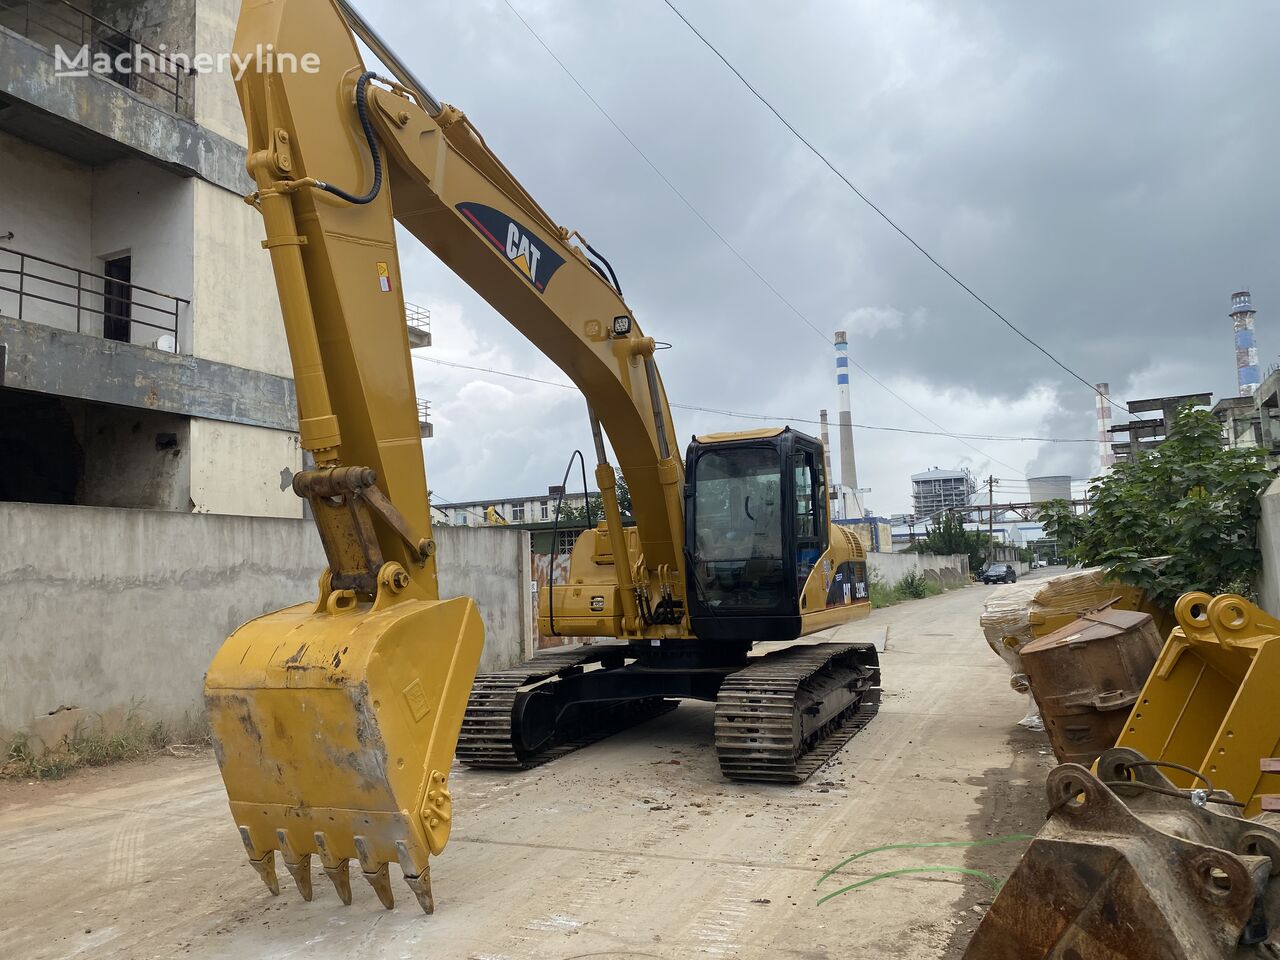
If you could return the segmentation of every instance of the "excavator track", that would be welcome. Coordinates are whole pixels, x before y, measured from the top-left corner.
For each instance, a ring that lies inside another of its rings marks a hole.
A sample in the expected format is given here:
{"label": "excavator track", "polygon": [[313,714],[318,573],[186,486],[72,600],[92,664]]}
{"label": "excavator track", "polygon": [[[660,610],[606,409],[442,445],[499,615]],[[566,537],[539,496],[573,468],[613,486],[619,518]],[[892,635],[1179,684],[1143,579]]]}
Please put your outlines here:
{"label": "excavator track", "polygon": [[715,742],[722,773],[732,780],[798,783],[807,779],[875,716],[880,703],[880,672],[877,652],[871,643],[796,646],[760,657],[746,667],[728,676],[720,687],[715,710]]}
{"label": "excavator track", "polygon": [[477,676],[465,712],[456,755],[463,764],[478,769],[531,769],[674,709],[679,701],[651,697],[608,703],[578,704],[574,721],[563,728],[557,726],[556,737],[531,749],[517,742],[515,730],[517,699],[531,688],[580,671],[586,666],[621,656],[618,648],[605,646],[539,655],[507,670]]}

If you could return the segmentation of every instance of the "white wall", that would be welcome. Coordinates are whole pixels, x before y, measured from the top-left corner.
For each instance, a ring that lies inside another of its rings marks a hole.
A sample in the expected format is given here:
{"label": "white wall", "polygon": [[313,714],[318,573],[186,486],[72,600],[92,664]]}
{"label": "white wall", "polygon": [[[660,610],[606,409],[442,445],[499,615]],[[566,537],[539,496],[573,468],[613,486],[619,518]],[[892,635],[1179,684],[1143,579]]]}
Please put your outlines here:
{"label": "white wall", "polygon": [[[190,301],[193,289],[193,180],[174,175],[151,164],[132,158],[119,160],[94,170],[93,183],[91,241],[94,273],[103,273],[106,260],[123,255],[131,256],[132,283]],[[173,301],[142,291],[135,291],[132,320],[163,326],[170,325],[170,318],[147,307],[172,308]],[[191,352],[190,308],[179,304],[178,333],[181,352]],[[134,323],[131,329],[131,342],[151,347],[166,331]],[[96,317],[81,330],[98,336],[102,335],[102,319]],[[93,297],[94,306],[101,307],[101,297]]]}
{"label": "white wall", "polygon": [[265,236],[260,215],[237,195],[202,181],[193,181],[195,201],[194,224],[194,353],[198,356],[246,368],[292,378],[292,372],[269,254],[260,245]]}
{"label": "white wall", "polygon": [[[0,245],[81,269],[91,269],[90,212],[92,181],[91,168],[0,131],[0,236],[13,232],[14,238],[0,241]],[[23,304],[23,319],[74,331],[76,324],[76,310],[27,298]],[[76,293],[52,285],[27,283],[25,290],[44,296],[73,301]],[[18,317],[18,296],[0,291],[0,313],[14,318]],[[40,267],[41,274],[73,283],[74,274]],[[17,269],[17,258],[0,253],[0,268]],[[16,276],[2,275],[0,281],[5,287],[16,286]]]}
{"label": "white wall", "polygon": [[[243,118],[235,91],[233,79],[229,72],[203,74],[196,83],[195,122],[242,146],[248,145]],[[217,55],[231,51],[241,4],[239,0],[197,0],[195,14],[195,51]]]}
{"label": "white wall", "polygon": [[292,475],[302,469],[302,454],[297,434],[264,428],[211,420],[192,419],[190,432],[191,498],[193,512],[249,516],[302,517],[302,500],[291,490]]}
{"label": "white wall", "polygon": [[[137,704],[157,719],[174,720],[201,710],[203,675],[219,644],[240,624],[269,610],[314,599],[325,559],[310,521],[169,513],[158,511],[0,503],[0,655],[0,751],[8,732],[25,729],[32,720],[67,705],[100,714]],[[482,669],[501,669],[518,663],[531,647],[528,533],[492,527],[486,530],[438,529],[441,596],[474,596],[487,629]]]}
{"label": "white wall", "polygon": [[889,587],[900,581],[908,572],[915,571],[950,586],[969,582],[968,558],[964,555],[950,555],[944,556],[901,552],[903,553],[868,553],[868,567],[870,574],[878,576]]}
{"label": "white wall", "polygon": [[1260,498],[1261,516],[1257,532],[1258,546],[1262,560],[1262,569],[1258,585],[1259,606],[1273,616],[1280,616],[1280,478],[1272,482]]}

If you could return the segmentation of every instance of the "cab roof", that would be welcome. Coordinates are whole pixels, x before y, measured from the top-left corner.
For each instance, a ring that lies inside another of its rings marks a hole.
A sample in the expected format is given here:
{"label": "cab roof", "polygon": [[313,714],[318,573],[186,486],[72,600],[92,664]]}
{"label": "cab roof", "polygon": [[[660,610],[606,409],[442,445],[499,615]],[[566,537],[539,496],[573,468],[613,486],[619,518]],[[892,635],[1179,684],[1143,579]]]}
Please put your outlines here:
{"label": "cab roof", "polygon": [[753,430],[712,433],[694,437],[697,443],[704,444],[711,444],[735,441],[773,438],[782,434],[787,429],[783,427],[767,427]]}

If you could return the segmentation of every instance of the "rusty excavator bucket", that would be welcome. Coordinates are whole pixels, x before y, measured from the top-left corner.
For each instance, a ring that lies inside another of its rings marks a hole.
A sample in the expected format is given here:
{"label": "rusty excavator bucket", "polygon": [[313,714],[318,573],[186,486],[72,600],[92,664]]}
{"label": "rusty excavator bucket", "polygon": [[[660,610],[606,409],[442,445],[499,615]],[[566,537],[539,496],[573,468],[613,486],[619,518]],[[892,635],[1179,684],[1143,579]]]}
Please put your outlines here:
{"label": "rusty excavator bucket", "polygon": [[[1171,633],[1117,741],[1117,746],[1131,748],[1154,760],[1175,762],[1203,773],[1215,785],[1247,804],[1245,814],[1252,817],[1261,810],[1261,794],[1280,792],[1280,774],[1260,772],[1260,759],[1280,756],[1280,622],[1238,595],[1183,594],[1174,607],[1178,625]],[[1169,768],[1168,776],[1180,788],[1202,786],[1191,774]]]}
{"label": "rusty excavator bucket", "polygon": [[467,597],[449,600],[408,599],[384,602],[390,590],[371,605],[353,602],[349,593],[322,591],[322,603],[294,606],[248,622],[227,639],[209,668],[204,691],[218,760],[237,827],[251,863],[274,895],[279,893],[274,853],[278,849],[304,900],[312,900],[312,856],[316,855],[344,904],[352,902],[349,863],[353,858],[385,907],[394,906],[388,864],[396,862],[425,912],[434,911],[427,857],[441,853],[449,834],[453,814],[447,780],[467,700],[483,643],[483,627],[475,603]]}
{"label": "rusty excavator bucket", "polygon": [[1236,960],[1280,956],[1280,833],[1274,821],[1242,819],[1237,809],[1220,802],[1226,795],[1179,790],[1150,762],[1132,750],[1111,749],[1098,759],[1098,776],[1071,762],[1052,769],[1047,778],[1049,818],[988,910],[968,946],[964,960]]}

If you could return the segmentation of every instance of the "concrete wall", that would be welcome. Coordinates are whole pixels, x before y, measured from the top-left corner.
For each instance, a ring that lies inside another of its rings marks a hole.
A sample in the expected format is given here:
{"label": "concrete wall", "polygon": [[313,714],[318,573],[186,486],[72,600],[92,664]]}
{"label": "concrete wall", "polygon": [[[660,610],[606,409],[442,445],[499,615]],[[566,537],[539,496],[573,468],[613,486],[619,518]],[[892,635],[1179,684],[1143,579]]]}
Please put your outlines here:
{"label": "concrete wall", "polygon": [[1259,605],[1273,616],[1280,616],[1280,478],[1272,482],[1260,498],[1261,516],[1257,533],[1258,546],[1262,560],[1262,569],[1258,584]]}
{"label": "concrete wall", "polygon": [[[242,147],[248,145],[244,122],[230,71],[201,75],[197,85],[195,103],[195,121],[201,126]],[[195,46],[197,50],[215,55],[231,50],[242,0],[197,0],[195,14]]]}
{"label": "concrete wall", "polygon": [[190,508],[192,512],[301,518],[303,501],[291,490],[292,475],[302,469],[302,453],[297,434],[265,428],[212,420],[191,419]]}
{"label": "concrete wall", "polygon": [[[0,503],[0,663],[0,738],[65,705],[99,715],[137,703],[152,716],[173,721],[200,708],[203,675],[217,647],[239,624],[263,612],[313,598],[324,558],[313,525],[297,520]],[[486,625],[485,670],[505,667],[521,660],[532,645],[528,534],[522,530],[437,529],[442,596],[475,596]]]}
{"label": "concrete wall", "polygon": [[293,377],[269,254],[260,246],[265,234],[260,215],[239,196],[204,182],[194,183],[194,303],[195,328],[193,352],[199,356],[242,367],[288,377]]}
{"label": "concrete wall", "polygon": [[[0,131],[0,219],[0,236],[13,233],[13,239],[0,241],[3,246],[77,268],[88,269],[91,261],[89,215],[92,192],[91,168]],[[74,308],[24,298],[23,318],[73,331],[76,324]],[[30,282],[23,288],[36,295],[74,301],[74,294],[48,283]],[[0,291],[0,314],[18,317],[18,296]],[[73,273],[39,270],[40,275],[63,281],[73,281]],[[18,258],[8,254],[0,254],[0,268],[17,269]],[[16,278],[11,275],[2,277],[5,287],[17,287]]]}
{"label": "concrete wall", "polygon": [[[178,177],[141,160],[124,159],[94,170],[91,221],[92,273],[103,273],[107,260],[126,255],[131,257],[132,283],[190,301],[193,293],[193,179]],[[173,321],[164,312],[174,308],[173,300],[136,289],[132,313],[131,343],[153,346]],[[179,303],[176,327],[180,351],[190,353],[192,343],[190,307]],[[97,316],[81,327],[83,332],[102,335],[102,319]],[[85,303],[101,307],[101,298],[91,297]]]}
{"label": "concrete wall", "polygon": [[868,554],[868,567],[871,575],[878,575],[887,585],[892,586],[913,570],[947,586],[953,586],[969,582],[968,558],[964,555],[940,555],[905,553],[872,553]]}

